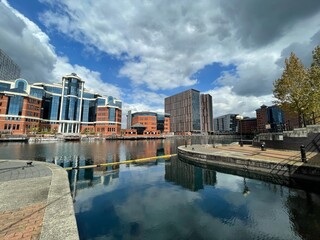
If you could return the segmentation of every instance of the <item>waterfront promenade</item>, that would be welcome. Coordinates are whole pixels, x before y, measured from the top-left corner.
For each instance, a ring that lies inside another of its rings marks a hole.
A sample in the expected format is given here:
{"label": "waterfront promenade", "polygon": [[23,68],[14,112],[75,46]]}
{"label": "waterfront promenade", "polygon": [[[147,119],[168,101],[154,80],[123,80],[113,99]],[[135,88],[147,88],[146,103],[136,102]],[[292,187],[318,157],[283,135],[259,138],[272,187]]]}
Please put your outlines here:
{"label": "waterfront promenade", "polygon": [[33,161],[31,165],[26,164],[29,161],[17,160],[0,160],[0,187],[1,191],[0,198],[0,239],[78,239],[78,233],[70,190],[66,171],[57,165],[41,162],[37,162]]}
{"label": "waterfront promenade", "polygon": [[187,147],[183,146],[178,147],[178,156],[194,163],[205,165],[214,165],[224,167],[239,169],[247,171],[263,172],[264,173],[285,176],[320,179],[320,163],[319,154],[312,152],[306,152],[307,162],[302,162],[300,151],[293,151],[270,149],[263,151],[260,148],[249,145],[245,145],[242,147],[237,144],[231,144],[229,145],[221,145],[214,147],[211,145],[188,145]]}

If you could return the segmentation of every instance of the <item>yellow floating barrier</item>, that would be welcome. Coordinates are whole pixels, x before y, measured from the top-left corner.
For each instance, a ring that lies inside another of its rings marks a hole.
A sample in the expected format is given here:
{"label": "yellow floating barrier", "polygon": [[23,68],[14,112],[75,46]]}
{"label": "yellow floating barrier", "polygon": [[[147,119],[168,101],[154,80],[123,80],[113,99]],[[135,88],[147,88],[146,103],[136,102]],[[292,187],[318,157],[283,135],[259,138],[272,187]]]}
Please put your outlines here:
{"label": "yellow floating barrier", "polygon": [[119,162],[105,163],[93,165],[81,166],[75,167],[71,167],[63,168],[68,171],[68,170],[81,169],[86,169],[98,167],[107,166],[111,166],[123,164],[130,164],[134,163],[145,162],[147,161],[159,159],[159,158],[168,159],[172,157],[178,155],[176,154],[170,154],[172,155],[167,155],[151,157],[138,159],[132,160],[130,160]]}

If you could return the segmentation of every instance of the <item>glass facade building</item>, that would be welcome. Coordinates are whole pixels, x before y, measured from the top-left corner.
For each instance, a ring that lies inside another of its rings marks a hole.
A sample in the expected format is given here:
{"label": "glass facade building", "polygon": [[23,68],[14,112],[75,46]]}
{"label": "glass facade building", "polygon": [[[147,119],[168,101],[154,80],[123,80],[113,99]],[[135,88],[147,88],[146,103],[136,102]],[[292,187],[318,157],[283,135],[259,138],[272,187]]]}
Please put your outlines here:
{"label": "glass facade building", "polygon": [[[120,134],[121,126],[122,105],[121,101],[110,96],[105,97],[99,94],[93,93],[84,88],[84,81],[74,73],[69,75],[63,76],[61,84],[55,84],[37,83],[30,85],[25,79],[17,79],[13,81],[0,80],[0,131],[15,133],[27,133],[37,131],[41,131],[68,134],[91,133],[98,133],[102,135]],[[16,130],[19,125],[19,131]],[[15,121],[14,123],[7,121]],[[15,124],[15,129],[12,128]]]}
{"label": "glass facade building", "polygon": [[283,131],[285,128],[285,115],[283,111],[279,107],[275,105],[271,106],[267,107],[269,106],[262,105],[259,109],[256,110],[257,120],[257,128],[258,132],[274,132]]}
{"label": "glass facade building", "polygon": [[20,72],[21,72],[20,68],[4,51],[0,49],[0,79],[3,80],[14,80],[20,78]]}

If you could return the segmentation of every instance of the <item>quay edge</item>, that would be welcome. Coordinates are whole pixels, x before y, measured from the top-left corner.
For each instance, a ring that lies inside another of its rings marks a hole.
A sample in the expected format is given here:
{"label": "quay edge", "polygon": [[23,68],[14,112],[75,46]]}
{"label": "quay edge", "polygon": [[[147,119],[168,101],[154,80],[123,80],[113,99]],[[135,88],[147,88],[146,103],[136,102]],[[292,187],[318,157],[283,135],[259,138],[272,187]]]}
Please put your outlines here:
{"label": "quay edge", "polygon": [[196,145],[192,145],[192,149],[185,148],[185,146],[178,146],[178,157],[191,163],[205,167],[209,166],[227,168],[232,169],[236,169],[248,172],[253,172],[270,175],[276,175],[286,177],[290,177],[300,179],[310,180],[320,182],[320,166],[316,166],[305,163],[294,161],[273,161],[266,159],[255,159],[251,157],[250,158],[230,153],[225,154],[221,154],[221,152],[214,152],[208,153],[202,152],[196,149]]}

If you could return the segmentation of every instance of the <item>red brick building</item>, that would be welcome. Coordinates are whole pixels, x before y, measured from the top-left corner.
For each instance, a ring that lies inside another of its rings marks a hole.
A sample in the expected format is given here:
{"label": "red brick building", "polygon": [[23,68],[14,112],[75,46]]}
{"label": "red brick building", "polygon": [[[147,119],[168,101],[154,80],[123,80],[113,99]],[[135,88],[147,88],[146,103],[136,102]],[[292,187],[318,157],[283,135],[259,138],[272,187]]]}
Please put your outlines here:
{"label": "red brick building", "polygon": [[[128,125],[127,129],[122,133],[127,136],[132,135],[155,135],[157,136],[163,134],[169,134],[170,132],[170,116],[167,114],[158,113],[152,112],[140,112],[132,113],[129,110],[128,115],[128,120],[127,125]],[[133,131],[130,130],[135,130]]]}
{"label": "red brick building", "polygon": [[256,133],[257,129],[257,119],[255,118],[244,118],[243,120],[239,121],[239,131],[243,132],[241,133],[244,134],[252,134]]}

